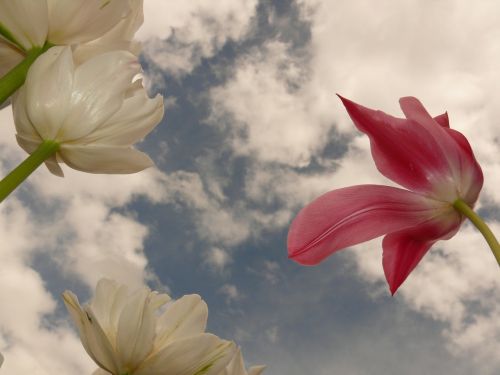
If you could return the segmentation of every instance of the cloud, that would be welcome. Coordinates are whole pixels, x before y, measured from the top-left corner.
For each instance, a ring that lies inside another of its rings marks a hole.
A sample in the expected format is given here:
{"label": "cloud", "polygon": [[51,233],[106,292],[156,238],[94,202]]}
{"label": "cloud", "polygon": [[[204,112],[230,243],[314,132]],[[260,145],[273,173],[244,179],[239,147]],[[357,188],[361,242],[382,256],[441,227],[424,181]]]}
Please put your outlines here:
{"label": "cloud", "polygon": [[231,256],[228,252],[223,249],[217,247],[213,247],[207,252],[206,257],[206,262],[210,268],[214,271],[218,273],[222,273],[227,268],[228,264],[232,262]]}
{"label": "cloud", "polygon": [[144,40],[144,54],[164,71],[174,75],[183,75],[188,73],[200,63],[202,58],[209,58],[219,51],[228,40],[238,40],[247,32],[256,8],[257,0],[248,0],[234,1],[228,0],[211,3],[201,0],[182,2],[171,0],[147,0],[144,5],[145,18],[147,21],[137,34],[139,38]]}

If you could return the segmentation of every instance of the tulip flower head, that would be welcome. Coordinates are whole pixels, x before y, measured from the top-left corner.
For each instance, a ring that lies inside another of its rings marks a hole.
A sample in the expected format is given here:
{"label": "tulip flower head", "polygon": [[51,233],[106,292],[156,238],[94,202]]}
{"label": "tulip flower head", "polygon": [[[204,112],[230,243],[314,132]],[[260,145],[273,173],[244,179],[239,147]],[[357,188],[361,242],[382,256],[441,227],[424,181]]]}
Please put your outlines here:
{"label": "tulip flower head", "polygon": [[142,0],[35,0],[0,0],[0,29],[1,43],[11,43],[26,52],[35,47],[41,47],[47,42],[54,45],[67,45],[88,42],[100,37],[109,31],[138,8],[142,9]]}
{"label": "tulip flower head", "polygon": [[447,113],[433,118],[416,98],[410,97],[400,98],[400,104],[406,119],[393,117],[380,111],[372,110],[340,97],[356,127],[370,138],[372,156],[379,171],[388,178],[408,189],[376,185],[353,186],[331,191],[321,196],[301,210],[291,225],[288,236],[289,257],[302,264],[311,265],[318,263],[336,251],[383,235],[383,268],[391,293],[395,292],[435,242],[451,238],[458,230],[465,217],[452,206],[459,199],[473,208],[483,184],[483,175],[466,138],[456,130],[450,129]]}
{"label": "tulip flower head", "polygon": [[218,375],[261,375],[263,372],[266,366],[253,366],[249,368],[247,373],[245,368],[242,354],[239,348],[229,363],[223,371]]}
{"label": "tulip flower head", "polygon": [[78,61],[112,50],[128,50],[137,55],[140,49],[139,43],[132,40],[135,33],[143,21],[143,0],[0,0],[0,79],[5,78],[0,83],[0,106],[5,103],[8,99],[23,83],[30,65],[45,51],[55,45],[71,45],[74,49]]}
{"label": "tulip flower head", "polygon": [[150,99],[139,81],[131,81],[140,71],[140,65],[134,55],[125,51],[113,51],[95,56],[79,65],[75,65],[70,47],[53,47],[39,58],[31,67],[24,86],[18,91],[13,100],[14,119],[16,127],[18,144],[30,154],[44,141],[52,141],[59,145],[57,153],[45,162],[50,171],[62,177],[62,171],[58,163],[63,162],[75,169],[92,173],[135,173],[154,164],[148,156],[132,147],[155,127],[163,117],[163,101],[160,95]]}
{"label": "tulip flower head", "polygon": [[131,293],[126,287],[108,279],[103,279],[98,282],[95,296],[87,306],[80,306],[77,297],[68,290],[63,293],[64,302],[73,320],[77,326],[83,346],[87,352],[100,368],[95,374],[132,375],[195,374],[218,375],[227,365],[237,350],[234,343],[226,341],[205,332],[208,310],[204,301],[198,295],[187,295],[172,303],[165,308],[161,308],[171,299],[168,295],[152,292],[146,287]]}

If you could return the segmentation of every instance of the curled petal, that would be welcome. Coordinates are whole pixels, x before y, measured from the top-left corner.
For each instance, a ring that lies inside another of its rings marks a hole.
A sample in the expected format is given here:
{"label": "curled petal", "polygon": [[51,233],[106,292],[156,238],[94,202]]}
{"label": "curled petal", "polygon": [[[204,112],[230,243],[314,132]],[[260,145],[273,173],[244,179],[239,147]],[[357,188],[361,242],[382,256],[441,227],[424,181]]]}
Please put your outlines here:
{"label": "curled petal", "polygon": [[62,160],[72,168],[78,170],[90,173],[115,174],[123,174],[139,172],[154,165],[153,161],[145,154],[131,147],[96,145],[92,144],[79,146],[80,145],[62,144],[58,154]]}
{"label": "curled petal", "polygon": [[384,272],[392,294],[396,292],[399,287],[406,279],[411,272],[434,243],[439,240],[451,238],[458,230],[462,221],[460,214],[451,209],[446,216],[437,216],[428,221],[417,226],[389,234],[383,239],[383,264]]}
{"label": "curled petal", "polygon": [[331,254],[344,248],[373,239],[384,234],[390,233],[414,226],[423,222],[433,216],[439,202],[427,199],[415,193],[393,187],[374,185],[361,185],[331,191],[321,196],[300,211],[292,223],[288,235],[288,249],[289,257],[302,264],[313,265],[318,263]]}

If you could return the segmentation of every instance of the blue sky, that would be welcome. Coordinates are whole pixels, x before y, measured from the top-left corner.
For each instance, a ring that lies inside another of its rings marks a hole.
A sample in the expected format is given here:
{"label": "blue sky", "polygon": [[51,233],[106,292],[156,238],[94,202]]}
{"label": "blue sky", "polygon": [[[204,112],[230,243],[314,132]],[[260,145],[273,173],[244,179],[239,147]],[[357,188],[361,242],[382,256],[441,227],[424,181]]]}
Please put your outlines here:
{"label": "blue sky", "polygon": [[[100,277],[111,277],[134,286],[146,284],[175,296],[198,292],[209,305],[209,331],[239,343],[248,364],[266,364],[268,375],[387,374],[493,374],[499,372],[500,325],[495,318],[500,309],[498,270],[484,242],[468,224],[454,239],[436,245],[394,298],[390,296],[382,274],[380,239],[338,253],[317,267],[302,267],[287,259],[286,240],[288,225],[299,209],[316,196],[330,189],[362,183],[390,183],[377,172],[370,157],[368,140],[357,133],[334,93],[339,93],[358,102],[398,115],[398,97],[417,95],[434,115],[448,110],[452,125],[468,136],[487,177],[479,206],[500,234],[498,218],[500,172],[498,111],[499,11],[497,4],[483,3],[472,8],[460,2],[445,0],[423,6],[418,0],[395,4],[391,1],[303,0],[297,1],[235,0],[222,2],[145,0],[145,23],[139,34],[144,50],[141,59],[149,92],[164,95],[167,110],[162,124],[138,146],[154,159],[158,167],[132,176],[93,176],[65,169],[66,178],[59,179],[40,168],[20,190],[0,207],[0,238],[4,238],[0,290],[5,299],[0,317],[0,351],[6,355],[5,373],[90,373],[94,366],[85,355],[63,309],[59,293],[72,288],[85,301]],[[25,156],[13,139],[12,128],[1,127],[2,172],[6,172]],[[8,107],[0,112],[1,122],[12,122]]]}

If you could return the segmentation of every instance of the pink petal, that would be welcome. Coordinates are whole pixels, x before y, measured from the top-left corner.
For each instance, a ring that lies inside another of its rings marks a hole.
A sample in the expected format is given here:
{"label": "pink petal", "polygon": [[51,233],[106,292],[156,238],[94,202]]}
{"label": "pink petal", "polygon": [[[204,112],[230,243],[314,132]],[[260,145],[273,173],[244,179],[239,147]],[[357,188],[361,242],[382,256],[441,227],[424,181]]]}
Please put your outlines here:
{"label": "pink petal", "polygon": [[343,103],[356,126],[370,137],[372,154],[377,167],[382,174],[407,188],[446,200],[452,201],[456,198],[457,186],[464,190],[460,192],[467,196],[467,190],[472,188],[478,191],[477,186],[481,185],[477,179],[479,166],[475,161],[471,162],[471,152],[465,152],[447,127],[448,123],[446,114],[433,119],[417,99],[409,97],[400,99],[401,108],[408,119],[402,119],[396,118],[379,111],[372,110],[341,97]]}
{"label": "pink petal", "polygon": [[446,112],[442,114],[434,117],[434,120],[440,125],[445,128],[449,128],[449,118],[447,112]]}
{"label": "pink petal", "polygon": [[370,240],[379,236],[412,227],[426,221],[435,214],[439,202],[427,199],[415,193],[398,188],[376,185],[360,185],[331,191],[321,196],[300,211],[292,223],[288,235],[288,247],[289,257],[302,264],[311,265],[318,263],[331,254],[343,248]]}
{"label": "pink petal", "polygon": [[396,292],[400,285],[405,281],[408,276],[435,242],[441,239],[450,239],[458,230],[462,221],[460,214],[451,210],[447,215],[434,218],[413,228],[406,229],[393,233],[388,234],[383,241],[383,266],[385,275],[392,295]]}

